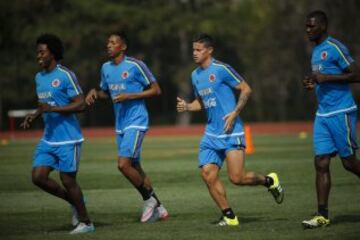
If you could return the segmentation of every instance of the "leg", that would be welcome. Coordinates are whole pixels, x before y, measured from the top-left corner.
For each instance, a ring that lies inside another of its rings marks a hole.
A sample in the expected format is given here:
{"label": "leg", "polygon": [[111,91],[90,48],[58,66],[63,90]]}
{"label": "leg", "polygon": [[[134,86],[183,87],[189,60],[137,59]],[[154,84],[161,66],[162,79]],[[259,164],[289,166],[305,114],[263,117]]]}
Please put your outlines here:
{"label": "leg", "polygon": [[148,190],[152,190],[152,187],[150,179],[146,174],[142,168],[140,163],[138,162],[134,163],[132,163],[132,166],[136,169],[143,179],[144,183],[144,187],[148,189]]}
{"label": "leg", "polygon": [[71,200],[68,195],[68,192],[60,186],[57,182],[50,178],[49,177],[50,172],[54,169],[44,166],[40,166],[42,167],[34,167],[32,171],[32,182],[37,186],[43,190],[70,203],[71,205]]}
{"label": "leg", "polygon": [[346,170],[360,177],[360,161],[356,158],[355,154],[354,154],[347,157],[343,157],[341,158],[342,162],[343,165]]}
{"label": "leg", "polygon": [[79,220],[81,222],[88,224],[90,223],[90,220],[88,216],[84,201],[83,200],[83,195],[80,187],[76,181],[76,172],[71,173],[61,172],[60,173],[60,177],[63,185],[67,191],[68,195],[71,200],[72,204],[76,209],[78,214]]}
{"label": "leg", "polygon": [[118,168],[121,173],[136,187],[138,187],[142,185],[145,185],[144,177],[142,175],[143,172],[141,173],[132,165],[131,160],[130,158],[124,157],[119,157],[118,160]]}
{"label": "leg", "polygon": [[227,152],[226,158],[228,175],[231,182],[236,185],[265,185],[266,181],[265,180],[265,176],[251,171],[248,172],[245,170],[244,163],[245,154],[243,150],[234,150]]}
{"label": "leg", "polygon": [[317,193],[318,213],[313,217],[309,220],[303,220],[302,224],[304,228],[317,228],[327,226],[330,224],[330,220],[328,218],[328,200],[331,184],[331,180],[329,168],[331,156],[327,155],[323,155],[321,156],[316,156],[314,161],[315,165],[316,173],[316,189]]}
{"label": "leg", "polygon": [[159,205],[156,199],[156,198],[151,195],[151,191],[144,186],[144,178],[140,172],[131,164],[131,160],[129,158],[123,157],[119,157],[118,162],[118,167],[119,169],[123,174],[133,185],[139,192],[142,196],[144,203],[143,212],[141,218],[141,222],[145,223],[146,222],[150,220],[154,213],[154,211]]}
{"label": "leg", "polygon": [[221,181],[218,176],[219,168],[217,165],[213,164],[207,164],[202,167],[201,172],[202,178],[203,180],[206,184],[208,188],[210,194],[213,199],[219,208],[222,210],[229,208],[229,205],[227,201],[225,189],[222,182]]}
{"label": "leg", "polygon": [[316,156],[315,159],[316,181],[317,200],[318,204],[318,209],[320,214],[327,218],[328,212],[327,214],[328,200],[329,194],[331,186],[330,166],[330,159],[331,159],[329,155],[326,155],[322,156]]}
{"label": "leg", "polygon": [[157,201],[159,207],[161,204],[161,203],[152,187],[150,179],[145,173],[141,166],[142,165],[138,162],[133,162],[132,165],[141,176],[143,178],[144,186]]}

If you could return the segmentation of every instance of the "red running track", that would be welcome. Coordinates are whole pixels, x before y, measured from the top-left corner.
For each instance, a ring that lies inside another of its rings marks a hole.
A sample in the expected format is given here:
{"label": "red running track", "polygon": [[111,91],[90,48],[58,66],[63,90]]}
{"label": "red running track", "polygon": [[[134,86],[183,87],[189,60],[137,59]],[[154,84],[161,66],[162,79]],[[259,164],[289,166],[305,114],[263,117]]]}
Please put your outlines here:
{"label": "red running track", "polygon": [[[252,134],[297,134],[300,132],[312,132],[312,122],[289,122],[287,123],[253,123],[247,124],[250,128]],[[152,136],[195,136],[203,134],[204,129],[204,125],[191,125],[189,126],[152,126],[149,131],[147,135]],[[17,138],[38,138],[42,136],[42,130],[17,130],[11,133],[9,132],[0,132],[0,139]],[[96,137],[110,137],[115,135],[114,128],[108,127],[106,128],[84,128],[82,129],[84,136],[89,138]]]}

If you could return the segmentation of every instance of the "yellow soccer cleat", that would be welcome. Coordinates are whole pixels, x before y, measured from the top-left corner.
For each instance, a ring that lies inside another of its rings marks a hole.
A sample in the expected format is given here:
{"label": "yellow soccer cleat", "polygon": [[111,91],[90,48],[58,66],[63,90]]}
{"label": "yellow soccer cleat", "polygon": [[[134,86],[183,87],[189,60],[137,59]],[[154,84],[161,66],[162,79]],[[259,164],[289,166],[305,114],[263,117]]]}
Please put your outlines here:
{"label": "yellow soccer cleat", "polygon": [[284,191],[280,184],[279,178],[278,177],[276,173],[271,173],[267,175],[267,176],[273,179],[273,183],[268,189],[268,190],[273,196],[276,202],[276,203],[280,204],[283,202],[284,196]]}
{"label": "yellow soccer cleat", "polygon": [[237,226],[239,225],[239,221],[237,217],[236,218],[236,215],[234,219],[232,219],[224,216],[220,218],[220,219],[216,224],[216,225],[221,226]]}
{"label": "yellow soccer cleat", "polygon": [[330,220],[321,215],[317,214],[311,219],[309,220],[304,220],[302,223],[304,229],[309,229],[323,227],[328,226],[330,224]]}

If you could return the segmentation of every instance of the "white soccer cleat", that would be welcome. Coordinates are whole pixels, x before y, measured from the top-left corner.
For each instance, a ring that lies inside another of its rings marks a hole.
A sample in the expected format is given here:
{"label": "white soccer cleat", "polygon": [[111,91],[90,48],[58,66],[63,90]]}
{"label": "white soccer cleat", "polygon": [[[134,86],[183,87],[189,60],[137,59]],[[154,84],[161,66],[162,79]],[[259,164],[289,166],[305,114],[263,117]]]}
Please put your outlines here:
{"label": "white soccer cleat", "polygon": [[79,223],[80,222],[79,219],[78,213],[76,209],[73,205],[71,205],[72,217],[72,226],[76,227]]}
{"label": "white soccer cleat", "polygon": [[95,230],[95,228],[93,224],[94,223],[86,224],[82,222],[80,222],[75,229],[70,232],[71,235],[75,234],[86,233],[94,232]]}
{"label": "white soccer cleat", "polygon": [[169,214],[165,207],[161,204],[157,209],[159,213],[159,216],[160,220],[164,220],[168,219],[169,215]]}
{"label": "white soccer cleat", "polygon": [[148,221],[152,216],[157,205],[157,202],[155,198],[154,197],[150,197],[148,200],[144,201],[143,212],[141,218],[141,222],[144,223]]}

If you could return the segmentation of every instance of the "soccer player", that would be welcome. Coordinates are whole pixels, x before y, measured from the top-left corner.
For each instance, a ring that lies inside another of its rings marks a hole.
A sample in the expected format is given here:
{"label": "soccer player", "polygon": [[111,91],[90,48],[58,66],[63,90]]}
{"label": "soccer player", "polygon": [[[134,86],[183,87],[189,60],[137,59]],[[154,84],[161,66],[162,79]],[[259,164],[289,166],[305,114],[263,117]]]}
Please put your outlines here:
{"label": "soccer player", "polygon": [[360,161],[356,160],[355,150],[358,148],[356,138],[357,107],[354,101],[349,84],[359,79],[359,69],[356,63],[351,57],[347,48],[340,42],[327,34],[328,21],[325,12],[316,10],[310,13],[306,19],[306,32],[310,41],[315,43],[311,58],[312,70],[312,74],[303,80],[304,87],[308,89],[315,89],[318,101],[318,108],[315,119],[313,131],[313,140],[315,155],[316,184],[318,211],[312,219],[301,222],[305,228],[315,228],[330,225],[330,220],[328,214],[328,201],[331,184],[331,178],[329,169],[330,165],[330,159],[338,154],[345,169],[360,177]]}
{"label": "soccer player", "polygon": [[[32,179],[33,183],[43,190],[70,203],[73,209],[73,217],[72,222],[75,228],[70,234],[82,233],[95,231],[94,225],[90,220],[83,199],[83,195],[81,189],[76,180],[76,177],[79,167],[81,145],[84,140],[75,113],[85,110],[85,103],[82,91],[73,72],[58,63],[63,57],[63,45],[61,41],[57,36],[50,34],[45,34],[38,37],[36,42],[37,46],[37,62],[43,70],[35,75],[36,89],[38,100],[38,107],[35,113],[27,115],[21,125],[25,129],[29,128],[34,120],[42,114],[45,126],[44,134],[37,147],[33,156],[33,160]],[[58,170],[63,187],[48,176],[54,170]]]}
{"label": "soccer player", "polygon": [[[212,37],[204,33],[200,33],[193,38],[193,58],[195,62],[199,67],[192,72],[192,84],[196,98],[193,102],[189,103],[178,97],[177,108],[178,112],[206,110],[207,118],[207,124],[205,132],[200,144],[199,157],[199,166],[201,169],[202,178],[206,184],[211,196],[223,213],[219,221],[215,223],[221,226],[234,226],[239,225],[238,219],[229,205],[223,184],[218,175],[225,159],[226,159],[228,176],[231,182],[236,185],[262,185],[268,188],[277,203],[282,203],[284,196],[284,192],[280,184],[279,179],[276,173],[271,173],[266,176],[250,171],[246,171],[244,166],[245,156],[244,150],[246,146],[244,135],[243,124],[239,116],[247,101],[251,93],[251,89],[244,79],[230,66],[217,60],[212,57],[214,49],[214,41]],[[234,92],[240,93],[237,103]]]}
{"label": "soccer player", "polygon": [[169,215],[166,209],[160,202],[153,189],[149,178],[145,173],[140,164],[140,157],[141,147],[145,134],[148,129],[149,119],[144,99],[161,94],[160,88],[153,75],[145,64],[141,61],[126,55],[126,51],[129,44],[129,40],[124,32],[118,32],[110,35],[108,39],[107,46],[108,54],[111,60],[103,64],[101,71],[101,76],[100,89],[91,89],[86,97],[86,103],[91,106],[97,98],[104,99],[111,98],[115,115],[115,119],[116,137],[118,149],[118,168],[122,173],[140,193],[144,201],[143,212],[141,218],[141,222],[148,222],[153,216],[159,216],[161,220],[165,220]]}

